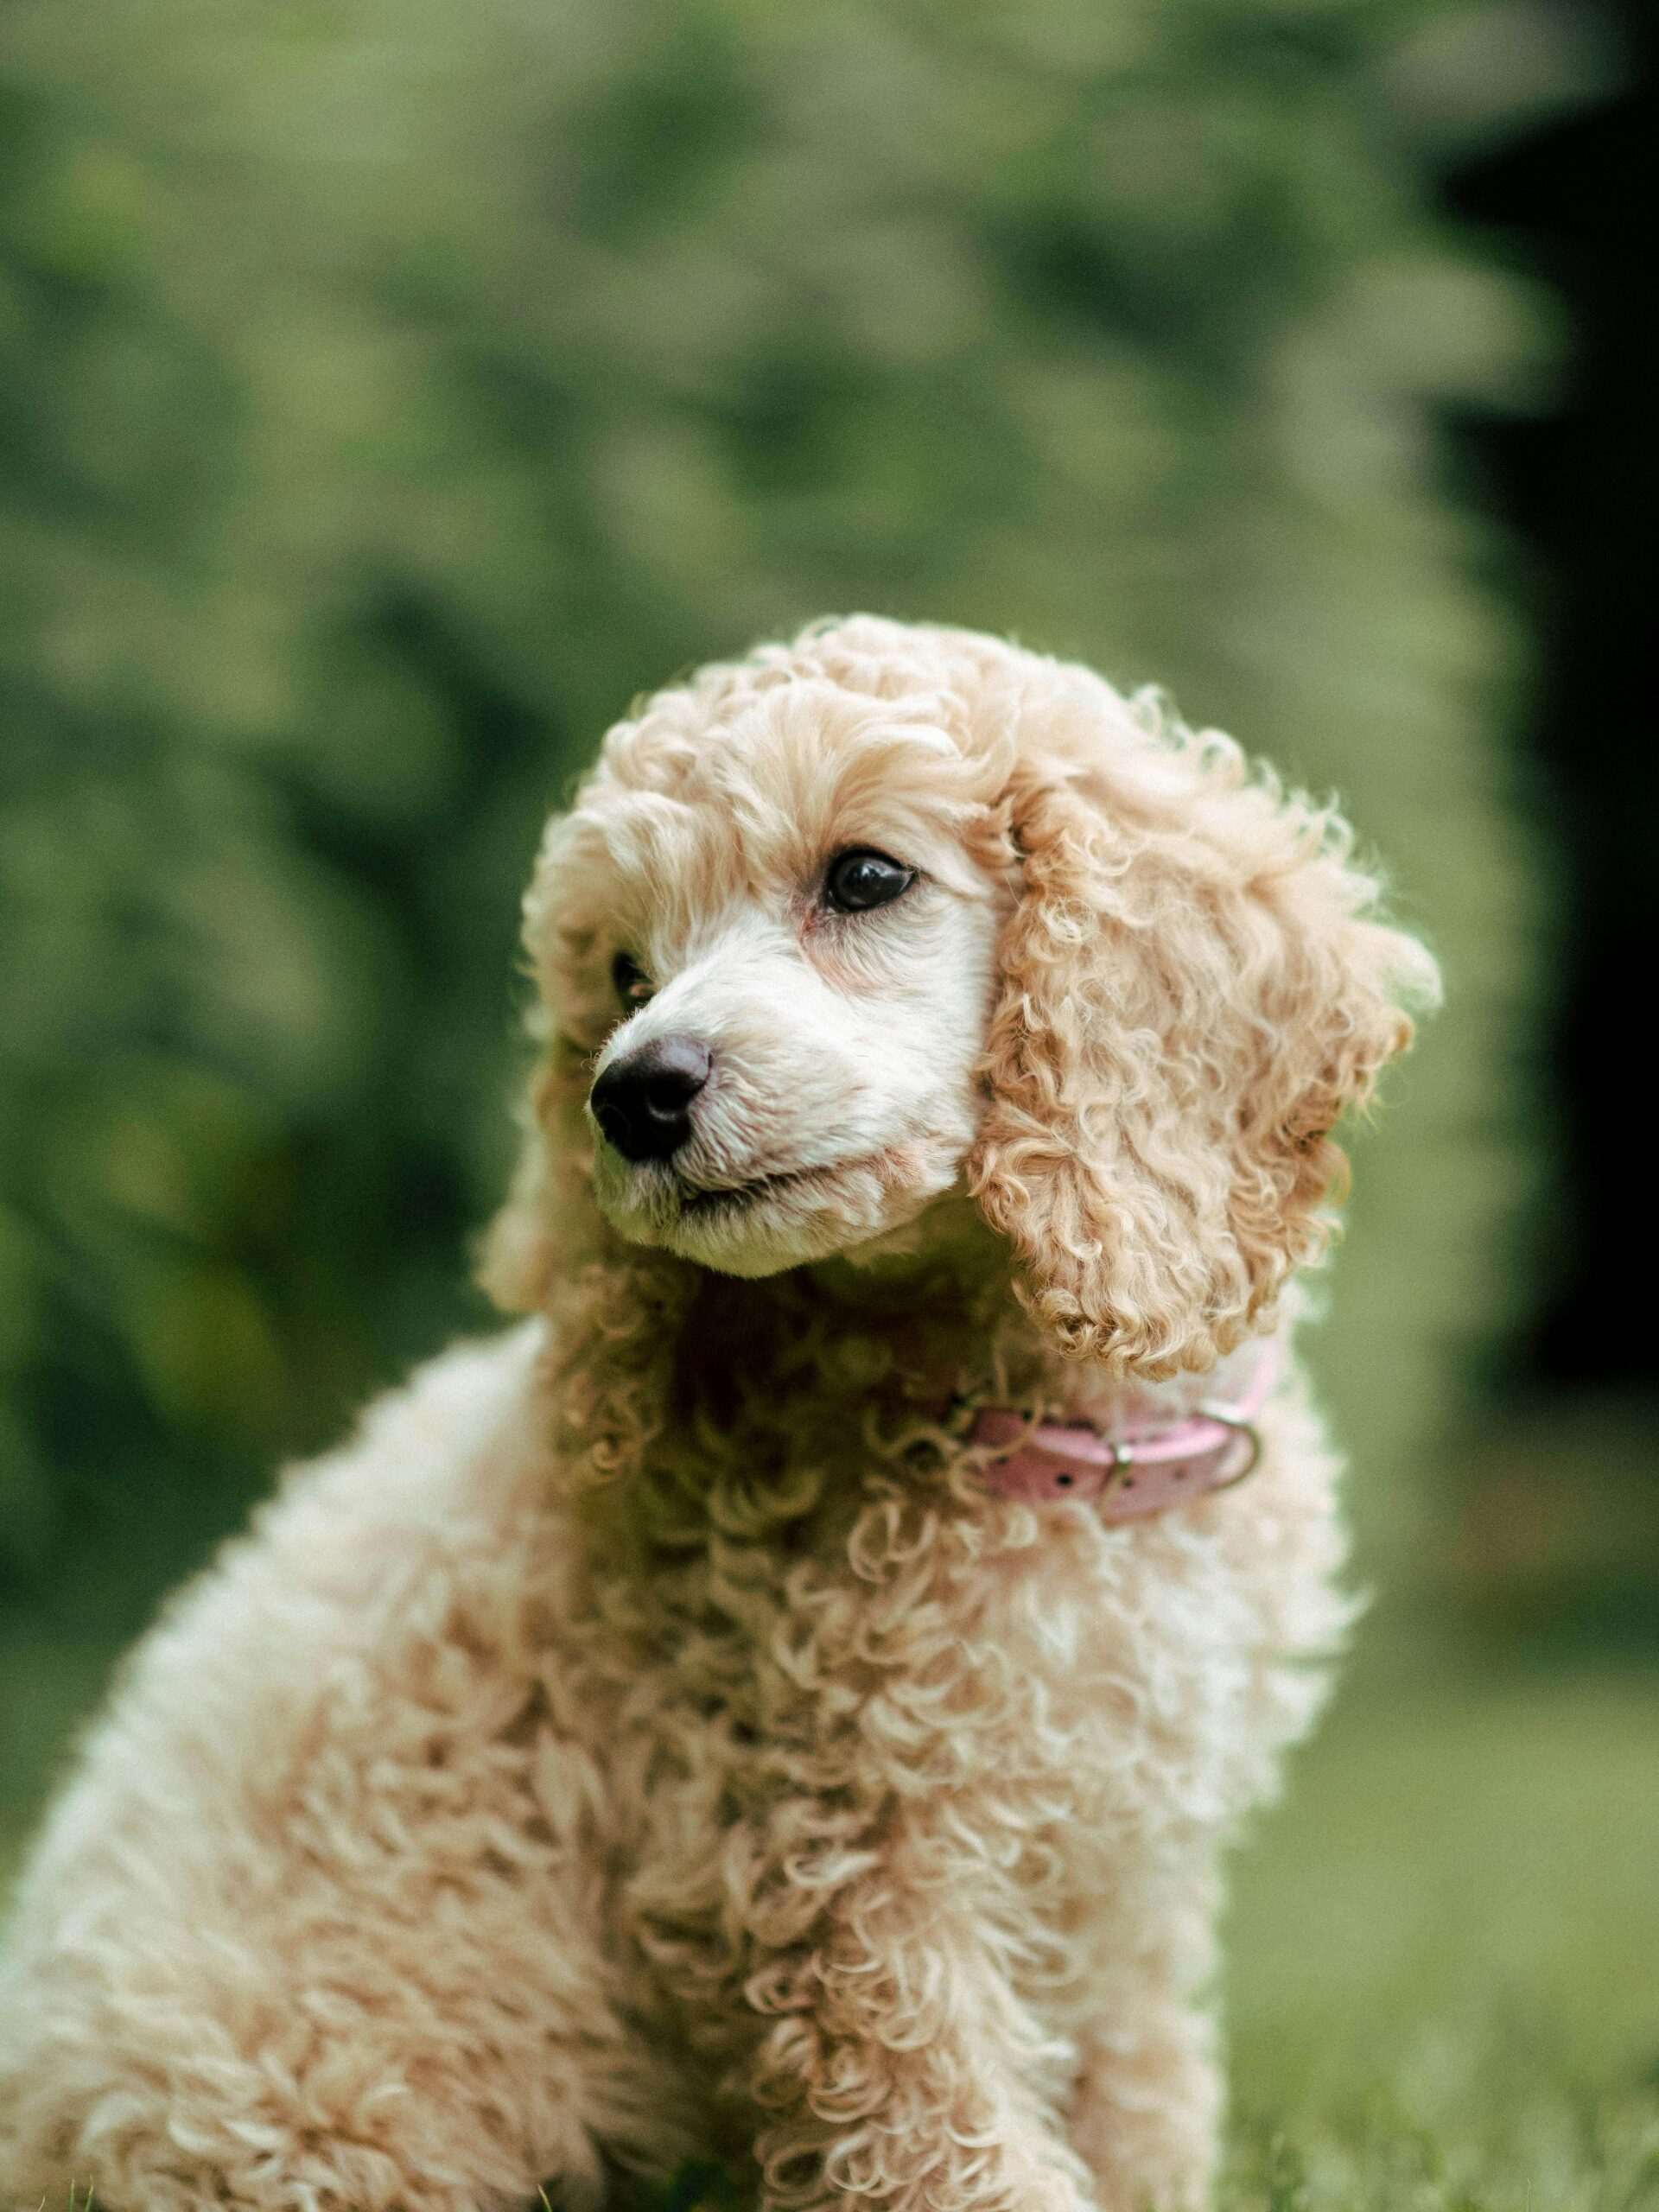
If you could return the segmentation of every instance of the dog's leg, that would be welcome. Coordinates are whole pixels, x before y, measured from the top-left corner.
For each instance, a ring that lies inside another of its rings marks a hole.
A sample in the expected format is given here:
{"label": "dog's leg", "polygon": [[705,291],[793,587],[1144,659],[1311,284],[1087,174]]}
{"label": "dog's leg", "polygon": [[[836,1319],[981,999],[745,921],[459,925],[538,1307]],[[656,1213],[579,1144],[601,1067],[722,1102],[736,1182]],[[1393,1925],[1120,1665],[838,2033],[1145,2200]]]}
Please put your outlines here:
{"label": "dog's leg", "polygon": [[1056,2116],[1065,2056],[1018,1999],[971,1916],[909,1882],[888,1862],[843,1891],[813,1942],[778,1955],[749,1982],[753,1999],[779,2016],[761,2044],[751,2085],[757,2105],[774,2116],[756,2143],[768,2212],[824,2212],[853,2205],[889,2212],[1085,2212],[1091,2201],[1087,2173],[1065,2141]]}
{"label": "dog's leg", "polygon": [[[604,2202],[605,2179],[594,2127],[662,2139],[667,2131],[649,2108],[655,2082],[634,2082],[621,2060],[568,2043],[547,2050],[539,2081],[506,2080],[486,2050],[410,2052],[400,2075],[383,2065],[378,2082],[367,2078],[372,2031],[358,2019],[335,2015],[320,2036],[315,2062],[297,2078],[261,2065],[257,2047],[231,2053],[223,2020],[203,2018],[199,2044],[175,2051],[159,2034],[151,2047],[99,2048],[90,2021],[76,2048],[39,2052],[36,2080],[0,2083],[0,2207],[62,2206],[86,2198],[113,2212],[201,2212],[208,2205],[251,2212],[482,2212],[487,2208],[537,2205],[542,2185],[552,2204],[579,2210]],[[659,2164],[668,2172],[678,2145],[670,2139]]]}
{"label": "dog's leg", "polygon": [[1135,1929],[1100,1979],[1100,2007],[1079,2039],[1079,2066],[1067,2131],[1093,2177],[1103,2212],[1195,2212],[1209,2202],[1224,2100],[1214,2016],[1201,1996],[1213,1967],[1214,1881],[1207,1873]]}
{"label": "dog's leg", "polygon": [[303,1895],[309,1869],[296,1853],[290,1886],[300,1899],[286,1941],[250,1906],[238,1923],[203,1883],[192,1900],[152,1878],[95,1916],[79,1901],[92,1885],[83,1877],[62,1905],[34,1896],[35,1958],[0,1986],[0,2208],[67,2204],[73,2189],[121,2212],[469,2212],[539,2203],[539,2186],[563,2212],[594,2212],[607,2197],[607,2154],[665,2176],[700,2140],[668,2063],[647,2050],[608,2003],[608,1968],[572,1913],[558,1926],[527,1910],[528,1883],[483,1874],[454,1891],[461,1908],[396,1919],[342,1878]]}

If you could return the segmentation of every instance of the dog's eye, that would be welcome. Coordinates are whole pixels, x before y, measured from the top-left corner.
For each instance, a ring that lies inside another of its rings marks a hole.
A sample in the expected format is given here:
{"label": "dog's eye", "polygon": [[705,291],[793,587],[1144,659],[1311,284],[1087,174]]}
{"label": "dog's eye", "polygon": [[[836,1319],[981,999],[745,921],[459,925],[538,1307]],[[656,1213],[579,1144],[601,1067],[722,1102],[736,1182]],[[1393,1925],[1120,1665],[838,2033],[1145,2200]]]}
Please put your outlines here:
{"label": "dog's eye", "polygon": [[652,987],[649,978],[636,960],[626,952],[618,952],[613,960],[611,972],[613,984],[617,998],[626,1007],[637,1007],[645,1004],[652,995]]}
{"label": "dog's eye", "polygon": [[872,849],[853,849],[838,855],[830,863],[825,876],[823,894],[826,905],[842,912],[859,912],[888,904],[898,899],[913,881],[916,871]]}

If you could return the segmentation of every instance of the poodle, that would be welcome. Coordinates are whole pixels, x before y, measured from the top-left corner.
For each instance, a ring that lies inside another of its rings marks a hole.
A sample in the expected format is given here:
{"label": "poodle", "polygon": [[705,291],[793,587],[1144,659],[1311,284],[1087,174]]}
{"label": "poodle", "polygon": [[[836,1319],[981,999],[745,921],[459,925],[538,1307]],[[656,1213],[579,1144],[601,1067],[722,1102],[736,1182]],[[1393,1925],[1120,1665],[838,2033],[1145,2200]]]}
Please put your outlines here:
{"label": "poodle", "polygon": [[516,1324],[440,1357],[372,1408],[348,1446],[297,1473],[141,1645],[58,1802],[22,1881],[0,1979],[0,2203],[32,2207],[90,2187],[108,2212],[439,2212],[642,2202],[688,2159],[710,2160],[776,2212],[1191,2212],[1207,2200],[1223,2100],[1211,1989],[1220,1848],[1313,1715],[1346,1617],[1333,1459],[1291,1352],[1295,1272],[1322,1250],[1344,1163],[1330,1136],[1435,990],[1428,955],[1382,921],[1344,824],[1143,696],[988,636],[860,616],[703,671],[621,721],[543,847],[524,908],[540,1039],[519,1173],[485,1249],[484,1281]]}

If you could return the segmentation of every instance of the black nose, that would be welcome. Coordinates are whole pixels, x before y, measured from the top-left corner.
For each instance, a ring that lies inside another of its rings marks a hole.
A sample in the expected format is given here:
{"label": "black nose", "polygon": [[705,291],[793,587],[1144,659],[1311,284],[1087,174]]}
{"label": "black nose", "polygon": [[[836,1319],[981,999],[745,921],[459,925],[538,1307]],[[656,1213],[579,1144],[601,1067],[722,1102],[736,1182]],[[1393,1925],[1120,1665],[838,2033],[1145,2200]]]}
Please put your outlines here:
{"label": "black nose", "polygon": [[589,1101],[594,1117],[606,1139],[627,1160],[637,1162],[669,1157],[686,1141],[690,1133],[690,1103],[708,1082],[712,1063],[709,1050],[690,1036],[671,1035],[649,1042],[610,1065],[594,1084]]}

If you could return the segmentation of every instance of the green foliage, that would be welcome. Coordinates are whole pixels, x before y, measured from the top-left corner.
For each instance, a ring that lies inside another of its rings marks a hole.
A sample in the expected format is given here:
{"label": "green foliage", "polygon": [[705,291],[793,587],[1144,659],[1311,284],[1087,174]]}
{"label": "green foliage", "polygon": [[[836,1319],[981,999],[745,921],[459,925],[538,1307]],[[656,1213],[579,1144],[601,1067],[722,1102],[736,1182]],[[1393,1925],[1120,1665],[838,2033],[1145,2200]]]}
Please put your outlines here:
{"label": "green foliage", "polygon": [[0,919],[10,979],[0,1049],[0,1554],[15,1586],[45,1588],[67,1545],[116,1560],[99,1605],[167,1570],[194,1521],[219,1526],[273,1450],[322,1435],[365,1382],[466,1317],[460,1257],[504,1173],[514,907],[542,813],[635,690],[823,611],[863,607],[993,626],[1173,689],[1188,719],[1219,721],[1314,785],[1338,786],[1447,962],[1451,1007],[1368,1157],[1329,1368],[1367,1460],[1394,1468],[1438,1432],[1473,1351],[1504,1318],[1507,1217],[1522,1164],[1510,1052],[1527,995],[1529,907],[1499,730],[1515,655],[1476,529],[1441,483],[1434,411],[1523,397],[1539,352],[1535,305],[1432,213],[1433,180],[1452,145],[1562,77],[1544,14],[1409,0],[1042,0],[1020,10],[912,0],[763,8],[748,0],[15,0],[0,34]]}

